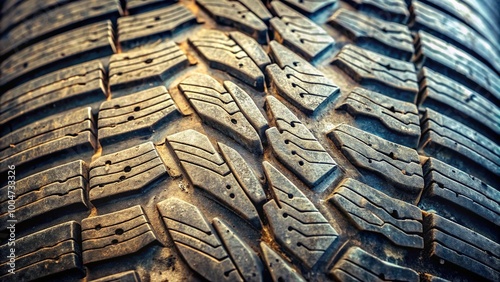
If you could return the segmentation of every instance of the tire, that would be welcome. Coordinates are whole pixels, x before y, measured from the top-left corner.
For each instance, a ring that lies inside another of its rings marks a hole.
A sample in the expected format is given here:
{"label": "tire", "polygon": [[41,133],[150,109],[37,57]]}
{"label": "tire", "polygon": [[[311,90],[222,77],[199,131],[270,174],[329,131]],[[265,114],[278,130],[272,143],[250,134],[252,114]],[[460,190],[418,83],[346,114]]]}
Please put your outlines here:
{"label": "tire", "polygon": [[500,137],[500,30],[498,26],[498,2],[483,0],[335,1],[164,0],[49,0],[4,0],[1,20],[0,137],[0,281],[331,281],[500,281]]}

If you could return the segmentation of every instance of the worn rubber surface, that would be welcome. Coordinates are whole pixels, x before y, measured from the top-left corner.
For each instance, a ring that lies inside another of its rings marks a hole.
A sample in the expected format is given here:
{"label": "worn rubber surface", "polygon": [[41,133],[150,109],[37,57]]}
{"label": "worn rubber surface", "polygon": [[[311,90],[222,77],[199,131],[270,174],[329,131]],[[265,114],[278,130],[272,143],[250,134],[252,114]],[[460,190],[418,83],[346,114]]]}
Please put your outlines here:
{"label": "worn rubber surface", "polygon": [[[0,281],[439,281],[500,281],[500,7],[496,1],[482,0],[178,0],[6,0],[1,2],[0,34]],[[15,264],[6,256],[15,253]]]}

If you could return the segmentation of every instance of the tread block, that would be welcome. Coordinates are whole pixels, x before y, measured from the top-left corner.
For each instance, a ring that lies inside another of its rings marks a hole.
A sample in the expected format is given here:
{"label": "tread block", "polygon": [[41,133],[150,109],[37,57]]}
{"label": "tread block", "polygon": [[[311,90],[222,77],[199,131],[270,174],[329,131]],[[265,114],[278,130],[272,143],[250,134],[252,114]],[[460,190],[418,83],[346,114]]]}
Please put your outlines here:
{"label": "tread block", "polygon": [[209,63],[210,67],[224,71],[240,79],[246,83],[262,91],[264,84],[264,76],[259,67],[245,51],[233,40],[221,31],[214,30],[203,29],[195,35],[189,38],[189,41],[194,47]]}
{"label": "tread block", "polygon": [[313,61],[331,49],[334,43],[333,38],[321,27],[303,15],[297,12],[282,2],[276,1],[272,1],[271,6],[277,17],[270,20],[270,22],[274,35],[275,40],[289,48],[293,51],[298,53],[308,60]]}
{"label": "tread block", "polygon": [[5,33],[14,27],[20,24],[25,21],[45,12],[64,5],[71,2],[73,0],[48,0],[44,1],[32,0],[26,0],[18,3],[18,5],[5,7],[6,5],[4,0],[4,8],[2,8],[2,17],[0,20],[0,33]]}
{"label": "tread block", "polygon": [[157,240],[149,221],[140,205],[138,205],[115,212],[88,218],[82,220],[82,251],[84,265],[135,253],[139,251]]}
{"label": "tread block", "polygon": [[419,1],[412,1],[412,10],[415,17],[413,27],[426,31],[438,37],[448,41],[452,41],[453,44],[467,52],[469,52],[475,56],[484,63],[492,66],[498,72],[500,72],[500,55],[498,54],[498,50],[479,34],[471,28],[450,16],[435,9]]}
{"label": "tread block", "polygon": [[174,197],[172,197],[157,204],[157,208],[177,248],[191,269],[199,273],[201,276],[210,281],[243,281],[243,278],[221,242],[217,236],[215,231],[204,216],[197,207]]}
{"label": "tread block", "polygon": [[371,16],[375,17],[380,18],[387,21],[392,21],[404,24],[408,23],[410,17],[410,13],[407,8],[406,0],[346,0],[351,4],[359,11],[363,12]]}
{"label": "tread block", "polygon": [[1,75],[0,84],[4,87],[9,87],[23,81],[27,76],[32,79],[45,74],[53,70],[60,70],[61,68],[85,61],[110,55],[115,52],[114,37],[111,21],[109,20],[79,28],[51,37],[43,41],[23,49],[5,59],[1,64]]}
{"label": "tread block", "polygon": [[[420,149],[427,155],[438,159],[458,168],[478,176],[482,177],[482,174],[476,174],[474,170],[484,170],[476,167],[478,166],[490,171],[489,178],[498,179],[500,175],[500,147],[493,141],[478,133],[474,130],[463,124],[427,108],[421,119],[422,129],[422,136],[420,145]],[[471,166],[471,162],[475,164]],[[448,152],[445,155],[444,151]]]}
{"label": "tread block", "polygon": [[[17,181],[15,187],[16,203],[15,218],[18,224],[48,213],[83,209],[87,209],[86,199],[88,180],[88,168],[84,161],[79,160],[73,162],[58,166],[21,179]],[[4,193],[0,195],[0,230],[5,230],[9,224],[7,220],[11,219],[8,212],[8,186],[3,186],[0,191]]]}
{"label": "tread block", "polygon": [[420,136],[420,124],[417,107],[411,103],[405,102],[391,98],[373,91],[361,88],[356,88],[338,105],[337,109],[341,109],[346,111],[355,118],[354,122],[356,127],[374,134],[382,136],[388,140],[412,148],[417,148]]}
{"label": "tread block", "polygon": [[85,272],[82,263],[80,244],[81,239],[80,226],[76,221],[69,221],[31,234],[20,238],[16,238],[15,254],[16,256],[15,265],[16,269],[14,274],[7,272],[10,268],[8,255],[12,246],[5,244],[0,246],[0,253],[5,254],[0,261],[0,279],[14,281],[30,281],[47,277],[53,275],[71,272],[76,272],[83,276]]}
{"label": "tread block", "polygon": [[[250,35],[254,38],[261,44],[266,44],[268,40],[267,30],[267,25],[253,12],[258,9],[261,16],[264,15],[262,11],[266,8],[261,5],[255,5],[257,1],[252,1],[251,3],[247,0],[232,1],[228,0],[196,0],[196,2],[206,10],[218,23],[232,26]],[[255,7],[254,9],[253,6],[259,6],[259,8]],[[266,19],[269,15],[265,14]]]}
{"label": "tread block", "polygon": [[[227,91],[233,88],[242,95],[247,96],[246,100],[251,99],[241,88],[229,82],[225,82],[226,87],[229,83],[231,87],[224,88],[220,83],[209,75],[201,74],[193,74],[181,82],[178,87],[188,99],[190,103],[205,123],[219,130],[247,148],[251,151],[262,155],[263,149],[259,134],[247,118],[245,113],[240,109],[239,104],[235,101],[235,97]],[[259,114],[263,118],[258,108],[253,114]]]}
{"label": "tread block", "polygon": [[417,272],[409,268],[404,267],[382,260],[358,247],[350,247],[347,251],[333,267],[330,272],[332,275],[340,281],[375,281],[379,282],[386,281],[398,281],[419,282],[419,276]]}
{"label": "tread block", "polygon": [[115,274],[114,274],[104,277],[97,279],[89,281],[91,282],[140,282],[140,278],[139,277],[135,271],[131,270],[132,271],[127,271]]}
{"label": "tread block", "polygon": [[417,53],[416,64],[422,67],[427,67],[442,74],[462,83],[469,88],[479,91],[484,96],[498,105],[500,104],[500,77],[493,71],[485,65],[467,53],[460,49],[424,31],[418,31],[417,48]]}
{"label": "tread block", "polygon": [[419,208],[400,200],[395,199],[365,184],[354,179],[348,178],[339,184],[335,190],[329,200],[341,209],[350,219],[358,229],[382,234],[393,243],[399,246],[422,249],[424,241],[421,235],[423,230],[421,222],[422,220],[422,214]]}
{"label": "tread block", "polygon": [[189,64],[187,57],[179,47],[173,41],[167,41],[159,44],[155,47],[147,49],[112,55],[110,60],[109,67],[109,82],[111,91],[117,90],[148,82],[161,83],[179,70],[186,68]]}
{"label": "tread block", "polygon": [[482,34],[490,43],[498,45],[500,41],[497,34],[500,30],[497,26],[494,25],[486,19],[484,19],[480,12],[475,11],[473,8],[467,5],[466,1],[450,0],[424,0],[419,3],[424,3],[430,7],[435,7],[465,24]]}
{"label": "tread block", "polygon": [[277,42],[273,40],[270,44],[271,53],[276,63],[271,65],[266,68],[266,72],[268,79],[279,94],[285,98],[296,107],[309,114],[313,114],[321,106],[326,104],[333,97],[337,96],[340,91],[339,87],[313,66],[299,56]]}
{"label": "tread block", "polygon": [[400,100],[409,102],[416,103],[418,90],[417,77],[414,64],[407,62],[391,58],[353,45],[348,45],[343,47],[337,55],[332,63],[337,66],[353,79],[369,90],[382,91],[387,95]]}
{"label": "tread block", "polygon": [[105,72],[103,65],[98,61],[93,61],[63,69],[29,81],[17,87],[7,91],[2,96],[2,101],[0,105],[0,125],[9,125],[10,128],[17,128],[27,123],[23,119],[29,120],[38,117],[42,118],[68,108],[67,104],[71,104],[71,107],[76,107],[96,101],[100,100],[104,100],[107,95],[104,82]]}
{"label": "tread block", "polygon": [[[84,2],[76,1],[59,7],[55,9],[49,10],[31,19],[27,20],[21,25],[17,26],[5,34],[0,41],[2,48],[0,51],[0,56],[5,56],[15,51],[59,33],[66,30],[85,25],[86,23],[93,22],[103,19],[110,19],[119,17],[122,13],[119,0],[89,0]],[[79,33],[81,37],[85,33]]]}
{"label": "tread block", "polygon": [[125,150],[99,157],[90,164],[89,179],[89,198],[93,203],[112,198],[141,191],[167,173],[167,171],[152,142],[148,142]]}
{"label": "tread block", "polygon": [[179,30],[196,23],[196,18],[194,14],[185,7],[179,4],[175,4],[167,7],[136,15],[121,17],[118,20],[118,36],[121,46],[131,47],[135,43],[165,35],[171,36]]}
{"label": "tread block", "polygon": [[243,114],[248,120],[248,121],[254,128],[262,139],[265,135],[265,131],[269,126],[267,120],[262,113],[250,96],[250,95],[237,85],[230,81],[225,81],[223,84],[240,109]]}
{"label": "tread block", "polygon": [[465,124],[469,124],[483,134],[493,139],[500,135],[500,109],[477,92],[473,91],[457,82],[448,78],[440,73],[435,72],[425,66],[420,73],[420,82],[421,88],[419,102],[420,106],[427,107],[439,112]]}
{"label": "tread block", "polygon": [[244,281],[263,281],[262,278],[263,266],[261,261],[257,255],[234,231],[227,223],[218,218],[213,218],[212,224],[225,248],[238,269]]}
{"label": "tread block", "polygon": [[328,134],[335,144],[349,160],[355,166],[374,172],[395,186],[413,194],[420,194],[424,186],[423,176],[417,151],[386,140],[377,136],[373,135],[351,126],[345,124],[341,124]]}
{"label": "tread block", "polygon": [[321,1],[313,0],[281,0],[284,2],[298,10],[302,13],[307,14],[314,14],[321,10],[327,9],[329,7],[336,5],[337,1],[338,0],[325,0]]}
{"label": "tread block", "polygon": [[159,6],[170,5],[179,1],[180,0],[126,0],[126,7],[128,14],[135,14],[148,11]]}
{"label": "tread block", "polygon": [[168,135],[167,140],[175,153],[194,186],[206,192],[211,195],[217,200],[251,223],[255,226],[260,228],[260,221],[257,211],[245,191],[238,182],[231,170],[212,145],[206,136],[194,130],[186,130],[169,136]]}
{"label": "tread block", "polygon": [[471,230],[435,214],[431,213],[424,218],[424,227],[426,231],[425,239],[429,257],[443,260],[459,266],[489,280],[496,281],[500,280],[500,272],[498,267],[500,264],[500,245],[497,243]]}
{"label": "tread block", "polygon": [[[271,64],[271,60],[266,52],[256,40],[238,31],[229,32],[229,37],[240,46],[243,50],[254,62],[263,72],[267,65]],[[257,3],[262,3],[260,2],[254,2]]]}
{"label": "tread block", "polygon": [[80,154],[87,151],[92,151],[97,147],[96,134],[94,126],[91,108],[87,107],[76,110],[70,113],[66,113],[55,115],[19,129],[0,138],[0,172],[7,171],[7,164],[16,164],[16,167],[37,161],[43,158],[55,155],[59,156],[66,152],[77,152]]}
{"label": "tread block", "polygon": [[254,204],[255,205],[262,205],[266,200],[266,196],[261,184],[254,172],[249,166],[240,154],[234,149],[219,142],[218,146],[224,159],[238,181],[242,188]]}
{"label": "tread block", "polygon": [[477,178],[438,160],[433,158],[429,158],[423,167],[425,178],[427,197],[435,198],[448,204],[453,204],[477,215],[489,221],[497,226],[500,226],[500,192],[496,189]]}
{"label": "tread block", "polygon": [[318,141],[315,137],[299,119],[284,105],[272,96],[267,96],[266,100],[266,104],[274,119],[277,127],[272,127],[266,131],[267,138],[274,154],[282,163],[302,180],[311,188],[318,184],[331,173],[337,169],[337,164]]}
{"label": "tread block", "polygon": [[263,21],[266,23],[272,18],[272,15],[262,1],[246,0],[229,0],[232,1],[237,1],[242,4],[248,9],[251,11]]}
{"label": "tread block", "polygon": [[412,58],[414,52],[413,41],[409,28],[404,25],[392,22],[382,20],[367,16],[359,12],[355,12],[342,8],[336,11],[330,18],[328,23],[336,28],[340,29],[347,37],[356,42],[358,46],[377,52],[383,55],[403,60],[408,61]]}
{"label": "tread block", "polygon": [[100,106],[98,124],[98,135],[101,144],[117,141],[125,135],[130,136],[130,135],[137,136],[146,133],[152,133],[179,113],[174,102],[165,86],[161,86],[152,88],[129,95],[103,102]]}
{"label": "tread block", "polygon": [[272,249],[265,243],[261,241],[260,245],[265,263],[271,275],[273,282],[290,281],[305,282],[306,280],[293,268],[291,264],[286,261],[277,253]]}
{"label": "tread block", "polygon": [[265,214],[269,222],[270,228],[276,239],[288,252],[298,258],[306,267],[311,268],[316,264],[326,250],[336,241],[338,234],[328,221],[299,189],[282,174],[268,162],[263,163],[265,173],[272,191],[274,195],[274,199],[266,203],[263,208]]}

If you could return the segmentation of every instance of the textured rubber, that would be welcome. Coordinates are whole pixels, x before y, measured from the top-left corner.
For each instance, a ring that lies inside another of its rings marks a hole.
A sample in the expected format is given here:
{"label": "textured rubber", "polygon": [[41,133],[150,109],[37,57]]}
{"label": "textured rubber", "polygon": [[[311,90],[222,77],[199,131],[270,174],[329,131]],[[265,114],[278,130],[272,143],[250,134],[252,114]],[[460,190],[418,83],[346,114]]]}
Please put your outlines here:
{"label": "textured rubber", "polygon": [[309,281],[500,281],[500,4],[489,0],[187,0],[3,0],[0,5],[0,281]]}

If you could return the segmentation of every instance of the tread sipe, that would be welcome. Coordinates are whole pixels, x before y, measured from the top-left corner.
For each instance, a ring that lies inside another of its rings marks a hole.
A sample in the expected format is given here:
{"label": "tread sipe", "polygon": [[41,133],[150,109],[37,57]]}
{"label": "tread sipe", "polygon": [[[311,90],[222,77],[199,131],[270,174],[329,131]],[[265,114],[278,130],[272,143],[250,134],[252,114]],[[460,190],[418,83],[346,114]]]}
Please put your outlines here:
{"label": "tread sipe", "polygon": [[401,281],[500,281],[500,3],[490,0],[2,0],[0,10],[0,281],[146,282],[151,281]]}

